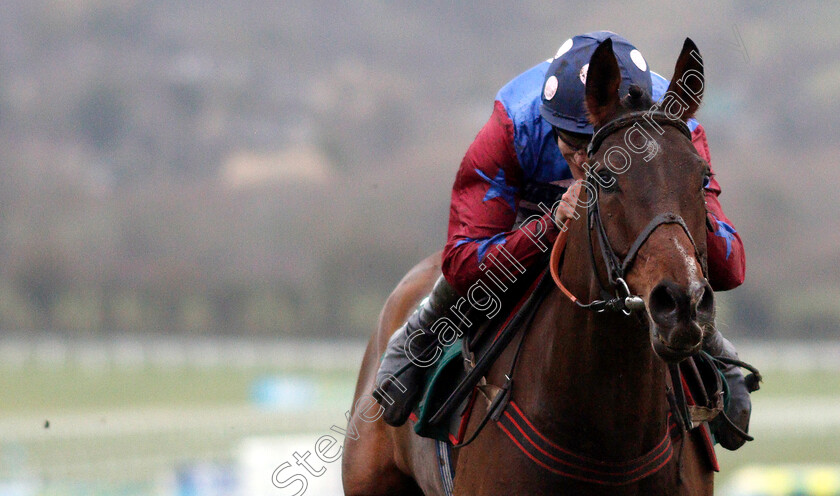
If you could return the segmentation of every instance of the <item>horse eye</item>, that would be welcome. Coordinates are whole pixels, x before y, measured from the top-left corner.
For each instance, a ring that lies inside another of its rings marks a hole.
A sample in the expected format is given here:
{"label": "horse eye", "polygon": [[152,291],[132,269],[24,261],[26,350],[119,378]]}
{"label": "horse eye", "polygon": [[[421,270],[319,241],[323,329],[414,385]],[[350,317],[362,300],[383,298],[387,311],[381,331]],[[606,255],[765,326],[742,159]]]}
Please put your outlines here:
{"label": "horse eye", "polygon": [[602,170],[597,173],[599,178],[599,182],[602,188],[606,191],[611,192],[617,190],[617,182],[614,176],[610,172],[606,170]]}
{"label": "horse eye", "polygon": [[703,189],[709,188],[711,177],[709,174],[705,174],[703,180]]}

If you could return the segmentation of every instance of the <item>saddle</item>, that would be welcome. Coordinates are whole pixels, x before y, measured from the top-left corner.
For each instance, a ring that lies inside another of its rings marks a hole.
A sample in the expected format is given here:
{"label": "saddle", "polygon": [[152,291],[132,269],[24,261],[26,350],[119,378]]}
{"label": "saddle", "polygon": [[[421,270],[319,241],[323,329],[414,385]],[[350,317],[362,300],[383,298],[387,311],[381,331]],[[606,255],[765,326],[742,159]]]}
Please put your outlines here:
{"label": "saddle", "polygon": [[[502,309],[494,318],[481,324],[477,329],[466,329],[462,320],[458,325],[461,336],[445,350],[435,366],[426,377],[426,383],[421,400],[410,418],[414,423],[414,431],[422,437],[427,437],[457,445],[461,442],[476,395],[480,392],[501,400],[500,389],[486,383],[485,375],[515,337],[524,337],[518,331],[527,327],[527,319],[531,318],[550,287],[550,278],[546,279],[544,273],[534,276],[533,271],[528,271],[516,284],[511,293],[521,295],[518,300],[504,299]],[[470,316],[470,321],[479,321],[480,317]]]}

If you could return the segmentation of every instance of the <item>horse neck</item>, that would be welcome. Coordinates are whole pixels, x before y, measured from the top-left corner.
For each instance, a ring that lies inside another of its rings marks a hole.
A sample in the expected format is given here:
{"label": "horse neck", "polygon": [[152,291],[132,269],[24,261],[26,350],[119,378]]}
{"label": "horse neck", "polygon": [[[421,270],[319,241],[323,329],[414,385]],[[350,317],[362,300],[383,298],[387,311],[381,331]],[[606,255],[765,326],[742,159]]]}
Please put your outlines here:
{"label": "horse neck", "polygon": [[[597,313],[576,307],[556,288],[543,305],[530,331],[528,356],[539,357],[531,362],[533,374],[528,380],[533,381],[532,411],[539,412],[540,422],[556,437],[592,456],[602,459],[624,459],[642,454],[660,441],[666,427],[665,366],[655,355],[650,344],[647,324],[635,316],[629,317],[613,313]],[[593,271],[585,223],[582,218],[572,228],[566,249],[562,279],[569,289],[584,302],[600,297],[600,287]]]}

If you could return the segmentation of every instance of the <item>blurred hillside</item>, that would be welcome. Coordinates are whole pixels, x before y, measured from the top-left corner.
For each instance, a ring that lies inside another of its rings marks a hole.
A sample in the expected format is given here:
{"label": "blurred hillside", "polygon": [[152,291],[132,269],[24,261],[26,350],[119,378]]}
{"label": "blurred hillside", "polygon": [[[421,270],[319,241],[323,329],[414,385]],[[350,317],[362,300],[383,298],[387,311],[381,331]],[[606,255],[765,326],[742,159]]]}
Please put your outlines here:
{"label": "blurred hillside", "polygon": [[8,330],[46,329],[88,335],[122,331],[360,337],[371,332],[384,298],[407,269],[444,244],[450,184],[464,151],[490,112],[495,91],[513,76],[551,55],[568,36],[595,29],[611,29],[633,40],[656,71],[669,76],[684,36],[692,36],[705,56],[707,75],[706,101],[699,116],[709,134],[714,166],[724,189],[722,201],[748,247],[748,283],[720,299],[723,325],[731,334],[840,337],[840,198],[834,193],[840,178],[837,162],[840,103],[839,8],[835,3],[809,2],[806,7],[778,1],[675,7],[668,2],[572,2],[522,1],[514,7],[497,2],[318,1],[300,2],[210,0],[198,3],[177,0],[47,1],[6,0],[0,6],[0,328]]}

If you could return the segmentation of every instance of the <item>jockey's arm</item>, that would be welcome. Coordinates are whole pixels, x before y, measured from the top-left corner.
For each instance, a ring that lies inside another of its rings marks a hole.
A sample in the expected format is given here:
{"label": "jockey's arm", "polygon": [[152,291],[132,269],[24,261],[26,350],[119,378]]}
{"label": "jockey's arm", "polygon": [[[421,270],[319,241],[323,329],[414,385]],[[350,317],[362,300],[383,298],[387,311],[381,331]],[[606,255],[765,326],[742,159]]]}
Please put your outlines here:
{"label": "jockey's arm", "polygon": [[[745,278],[745,254],[742,241],[732,223],[724,213],[718,198],[721,192],[721,188],[712,171],[712,176],[705,192],[707,212],[707,241],[709,282],[714,290],[721,291],[732,289],[742,284]],[[692,141],[701,157],[705,159],[711,166],[711,162],[708,144],[705,132],[702,126],[698,125],[692,133]]]}
{"label": "jockey's arm", "polygon": [[[515,221],[522,171],[512,144],[513,125],[503,105],[496,101],[493,113],[467,151],[459,169],[452,192],[448,238],[443,254],[442,269],[445,278],[459,293],[464,294],[470,286],[483,277],[483,272],[500,265],[509,273],[516,274],[516,265],[527,267],[534,263],[543,252],[541,248],[551,244],[557,236],[557,230],[547,216],[528,223],[516,230],[511,230]],[[732,223],[724,213],[718,199],[721,189],[714,175],[706,189],[707,219],[707,240],[709,279],[713,289],[720,291],[734,288],[743,283],[745,275],[745,257],[743,244]],[[692,141],[699,154],[711,165],[709,150],[705,132],[700,124],[692,132]],[[538,242],[534,233],[544,233]],[[502,246],[507,254],[500,254]]]}
{"label": "jockey's arm", "polygon": [[478,280],[486,280],[485,271],[490,270],[499,277],[504,271],[519,276],[519,267],[529,267],[539,258],[544,247],[550,247],[559,232],[547,216],[526,223],[518,229],[511,230],[516,220],[520,188],[523,172],[513,147],[513,124],[501,102],[496,100],[493,113],[465,154],[456,177],[452,192],[448,237],[443,253],[442,272],[447,281],[462,295]]}

